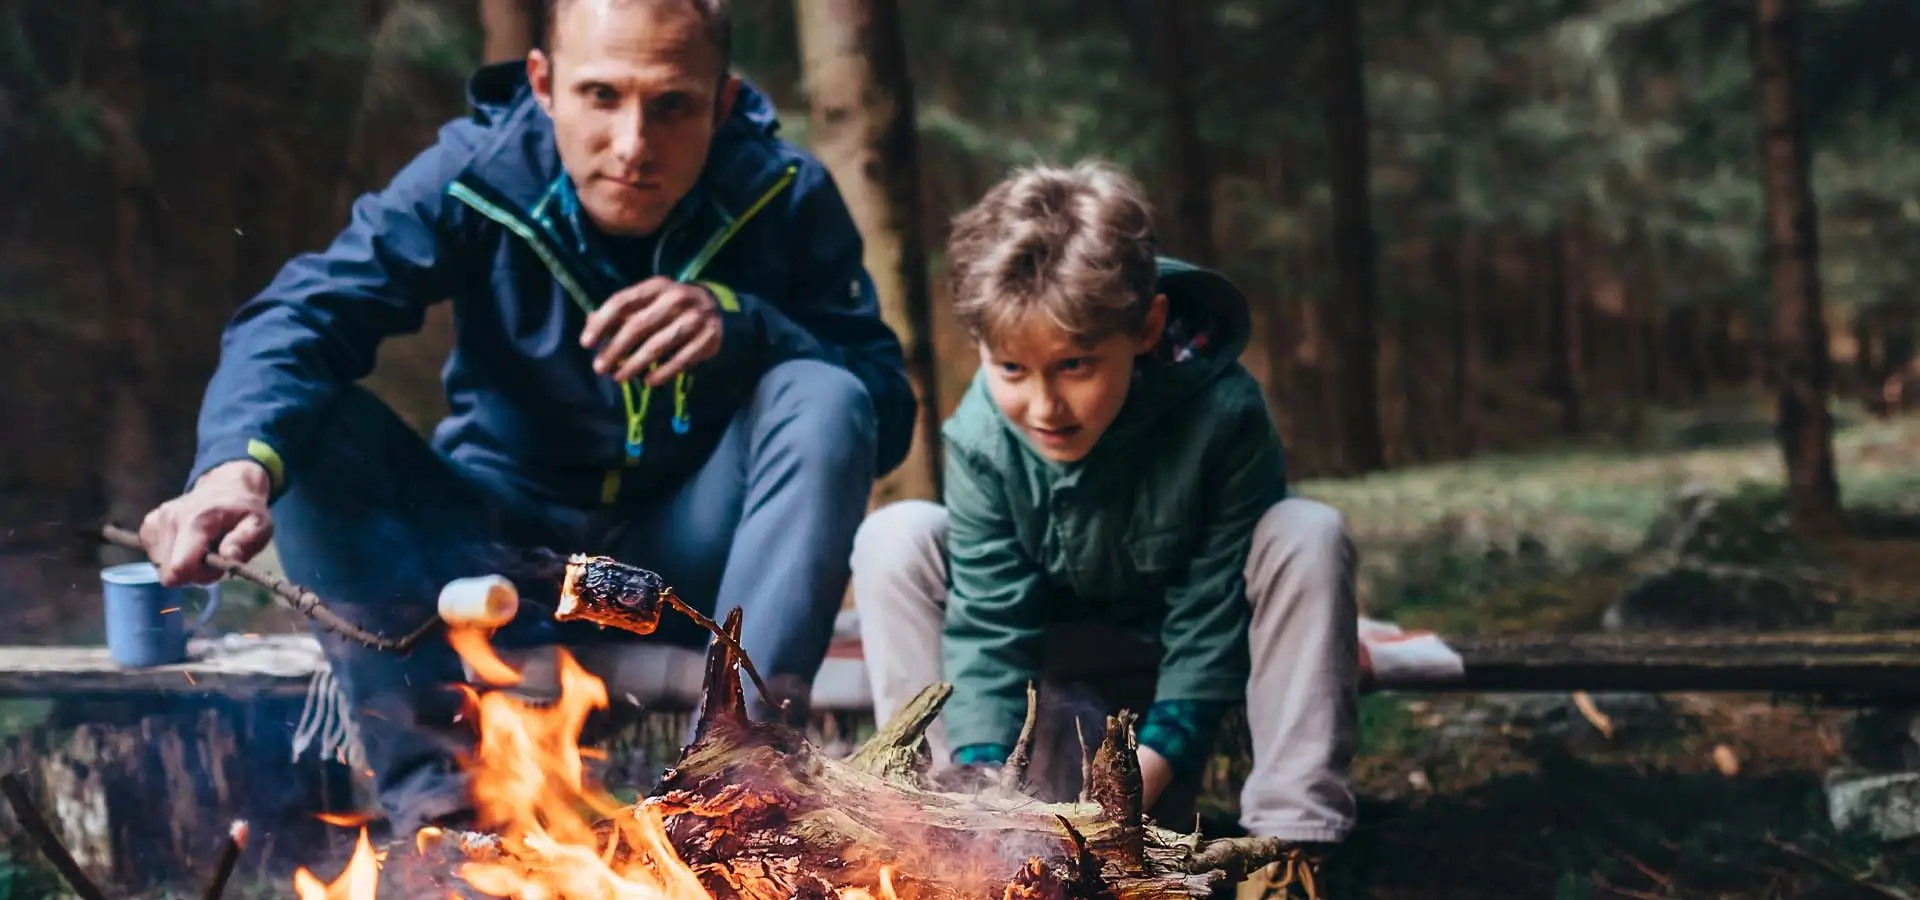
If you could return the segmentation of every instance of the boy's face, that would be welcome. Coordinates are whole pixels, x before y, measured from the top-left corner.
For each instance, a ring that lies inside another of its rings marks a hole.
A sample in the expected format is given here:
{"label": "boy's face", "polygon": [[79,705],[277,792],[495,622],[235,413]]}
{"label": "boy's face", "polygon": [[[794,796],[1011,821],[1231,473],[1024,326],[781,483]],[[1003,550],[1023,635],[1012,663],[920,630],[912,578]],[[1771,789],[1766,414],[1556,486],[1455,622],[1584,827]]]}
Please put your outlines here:
{"label": "boy's face", "polygon": [[1119,414],[1131,385],[1135,358],[1151,350],[1158,343],[1165,326],[1166,298],[1161,294],[1153,300],[1146,323],[1139,334],[1115,334],[1089,346],[1076,342],[1056,325],[1036,315],[991,345],[981,341],[979,349],[991,397],[1005,416],[1021,430],[1044,456],[1056,462],[1075,462],[1085,457]]}

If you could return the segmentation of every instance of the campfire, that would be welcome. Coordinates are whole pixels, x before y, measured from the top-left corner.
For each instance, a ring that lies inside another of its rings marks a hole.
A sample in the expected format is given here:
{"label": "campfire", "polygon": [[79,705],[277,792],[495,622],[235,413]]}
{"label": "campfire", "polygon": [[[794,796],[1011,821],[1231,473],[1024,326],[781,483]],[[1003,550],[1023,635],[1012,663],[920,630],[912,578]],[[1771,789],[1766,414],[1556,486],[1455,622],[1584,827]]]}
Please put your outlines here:
{"label": "campfire", "polygon": [[[602,557],[576,556],[567,561],[558,619],[581,618],[647,635],[667,607],[691,615],[714,632],[693,739],[648,797],[623,804],[592,782],[579,736],[591,713],[608,707],[606,686],[562,650],[557,653],[560,694],[551,702],[529,701],[511,691],[520,674],[494,652],[487,628],[448,622],[450,642],[484,684],[468,691],[466,718],[477,729],[476,749],[465,759],[476,816],[474,832],[429,828],[380,848],[360,824],[354,852],[330,881],[303,867],[294,874],[293,891],[300,900],[502,897],[524,900],[937,900],[1172,900],[1205,896],[1261,865],[1291,858],[1288,847],[1268,838],[1213,840],[1160,827],[1143,815],[1132,714],[1109,716],[1103,742],[1088,762],[1080,802],[1046,804],[1022,792],[1037,705],[1030,689],[1027,726],[998,784],[976,794],[934,790],[924,780],[924,736],[952,689],[932,684],[854,754],[838,759],[816,748],[800,730],[747,717],[741,675],[760,681],[739,649],[740,612],[717,624],[687,607],[652,573]],[[85,880],[61,867],[77,887]]]}

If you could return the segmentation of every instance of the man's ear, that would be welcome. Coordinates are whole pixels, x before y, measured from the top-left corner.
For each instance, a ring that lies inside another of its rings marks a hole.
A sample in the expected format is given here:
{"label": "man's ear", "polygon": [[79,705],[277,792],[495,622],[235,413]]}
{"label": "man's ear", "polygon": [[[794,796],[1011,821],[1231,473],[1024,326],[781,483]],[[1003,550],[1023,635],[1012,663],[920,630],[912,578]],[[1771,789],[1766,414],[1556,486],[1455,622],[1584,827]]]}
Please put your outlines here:
{"label": "man's ear", "polygon": [[729,74],[721,84],[716,104],[716,110],[715,125],[716,129],[728,119],[736,102],[741,82],[740,77]]}
{"label": "man's ear", "polygon": [[1150,352],[1157,347],[1164,334],[1167,318],[1168,298],[1163,292],[1155,296],[1151,302],[1139,336],[1136,355],[1142,355]]}
{"label": "man's ear", "polygon": [[553,68],[551,59],[545,51],[535,48],[529,52],[527,59],[527,73],[532,92],[541,108],[551,116],[553,111]]}

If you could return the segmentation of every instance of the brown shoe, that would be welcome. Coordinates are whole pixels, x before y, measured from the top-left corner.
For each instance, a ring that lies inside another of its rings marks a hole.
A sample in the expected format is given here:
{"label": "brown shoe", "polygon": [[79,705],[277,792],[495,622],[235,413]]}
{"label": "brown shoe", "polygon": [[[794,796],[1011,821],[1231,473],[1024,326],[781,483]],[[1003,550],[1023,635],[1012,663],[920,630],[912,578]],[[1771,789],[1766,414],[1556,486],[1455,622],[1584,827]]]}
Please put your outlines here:
{"label": "brown shoe", "polygon": [[1298,897],[1307,900],[1319,900],[1319,876],[1324,854],[1320,849],[1306,846],[1290,847],[1284,858],[1252,872],[1237,886],[1236,900],[1293,900]]}

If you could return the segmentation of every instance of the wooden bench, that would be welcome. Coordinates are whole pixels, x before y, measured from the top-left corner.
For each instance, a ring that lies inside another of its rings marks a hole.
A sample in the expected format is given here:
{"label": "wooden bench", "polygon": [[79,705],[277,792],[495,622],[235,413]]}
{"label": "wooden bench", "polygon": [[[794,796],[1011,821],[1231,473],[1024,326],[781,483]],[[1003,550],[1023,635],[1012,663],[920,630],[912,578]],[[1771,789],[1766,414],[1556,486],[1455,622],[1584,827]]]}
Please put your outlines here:
{"label": "wooden bench", "polygon": [[[1448,643],[1465,659],[1465,674],[1457,680],[1384,681],[1370,686],[1373,690],[1403,692],[1517,692],[1589,691],[1826,693],[1911,695],[1920,692],[1920,631],[1855,633],[1527,635],[1449,639]],[[0,697],[34,698],[192,695],[242,699],[303,698],[310,680],[327,666],[317,641],[307,634],[233,635],[192,642],[187,664],[128,670],[112,664],[104,647],[0,647]],[[835,643],[814,687],[814,708],[839,712],[869,712],[870,698],[858,640],[844,636]],[[693,650],[662,648],[661,681],[650,704],[690,710],[698,698],[684,686],[697,685],[702,656]]]}
{"label": "wooden bench", "polygon": [[[181,877],[198,878],[232,818],[248,818],[284,848],[314,846],[339,832],[312,819],[315,812],[356,810],[365,804],[354,772],[311,754],[295,763],[290,742],[311,682],[327,665],[316,640],[304,633],[195,640],[187,664],[126,670],[112,664],[104,647],[0,647],[0,697],[50,702],[54,710],[38,733],[10,738],[0,750],[9,771],[25,771],[39,793],[37,800],[85,869],[103,883],[132,891]],[[1874,634],[1524,636],[1449,640],[1466,665],[1460,678],[1372,684],[1370,690],[1433,692],[1529,691],[1768,692],[1891,697],[1920,695],[1920,632]],[[661,652],[615,697],[666,715],[655,742],[677,747],[678,724],[697,699],[701,655],[695,651],[652,648]],[[869,694],[859,644],[843,630],[815,684],[816,723],[870,719]],[[7,810],[0,819],[18,836]]]}

